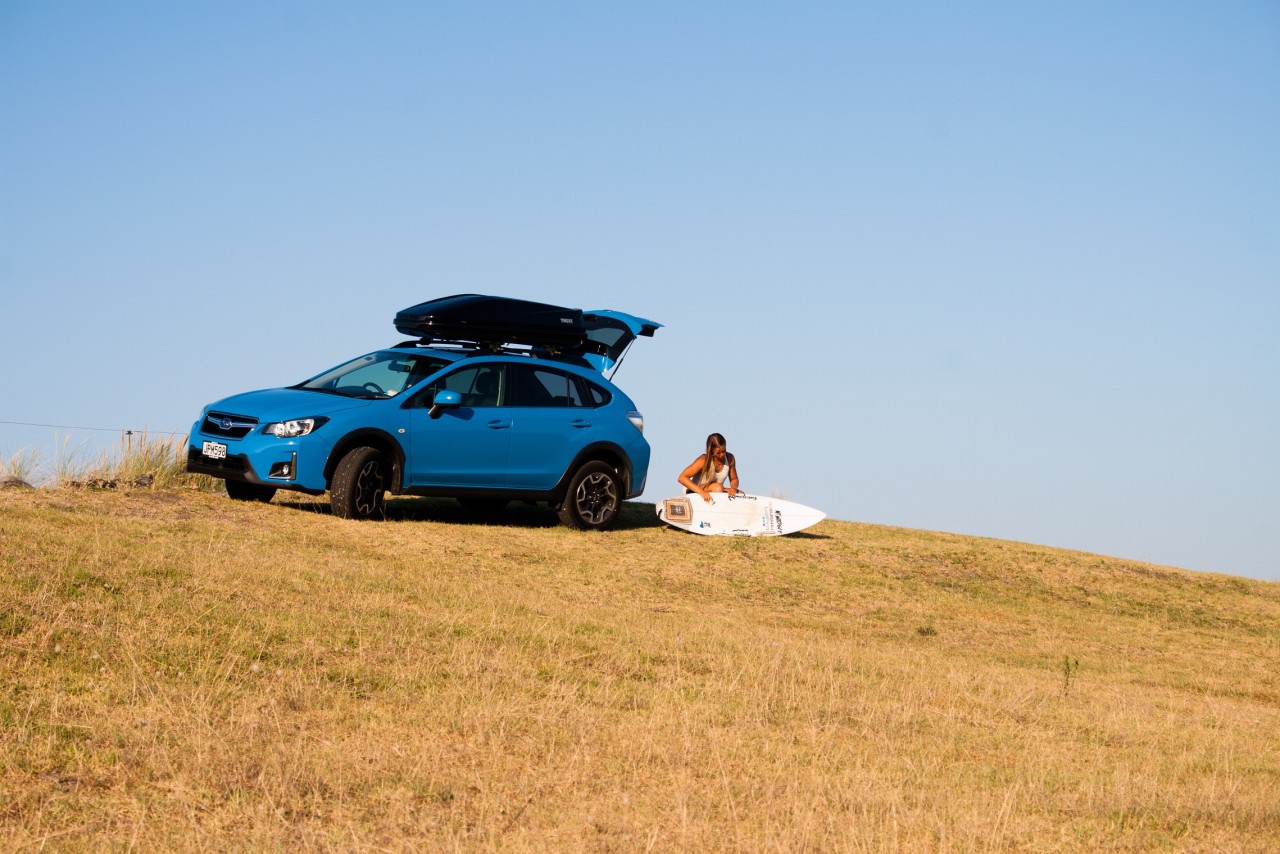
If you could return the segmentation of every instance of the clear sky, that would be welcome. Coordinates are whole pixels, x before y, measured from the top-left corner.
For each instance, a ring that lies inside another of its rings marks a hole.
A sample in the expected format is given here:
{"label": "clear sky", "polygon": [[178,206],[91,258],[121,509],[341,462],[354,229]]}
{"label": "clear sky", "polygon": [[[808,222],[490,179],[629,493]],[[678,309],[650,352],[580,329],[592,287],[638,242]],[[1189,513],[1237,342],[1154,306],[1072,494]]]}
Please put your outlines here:
{"label": "clear sky", "polygon": [[1274,2],[929,3],[83,2],[0,0],[0,421],[75,426],[77,431],[0,423],[0,453],[116,441],[103,427],[186,431],[204,404],[233,392],[297,382],[347,358],[395,342],[394,312],[429,298],[470,291],[633,313],[667,324],[654,339],[639,341],[615,379],[643,409],[654,453],[646,499],[662,499],[712,430],[726,433],[748,490],[779,493],[847,519],[1035,542],[1196,569],[1280,580],[1280,7]]}

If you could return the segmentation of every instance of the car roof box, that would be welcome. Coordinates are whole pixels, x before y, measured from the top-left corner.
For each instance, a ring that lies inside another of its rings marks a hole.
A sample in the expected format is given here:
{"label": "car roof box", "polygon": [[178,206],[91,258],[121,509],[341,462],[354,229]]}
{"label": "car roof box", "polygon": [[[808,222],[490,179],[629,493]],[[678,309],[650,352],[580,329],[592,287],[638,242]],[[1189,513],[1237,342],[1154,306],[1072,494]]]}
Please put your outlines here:
{"label": "car roof box", "polygon": [[509,298],[472,294],[462,294],[432,300],[404,309],[396,314],[394,324],[398,332],[425,340],[473,343],[487,345],[516,344],[556,348],[572,348],[582,345],[586,338],[586,330],[581,310]]}

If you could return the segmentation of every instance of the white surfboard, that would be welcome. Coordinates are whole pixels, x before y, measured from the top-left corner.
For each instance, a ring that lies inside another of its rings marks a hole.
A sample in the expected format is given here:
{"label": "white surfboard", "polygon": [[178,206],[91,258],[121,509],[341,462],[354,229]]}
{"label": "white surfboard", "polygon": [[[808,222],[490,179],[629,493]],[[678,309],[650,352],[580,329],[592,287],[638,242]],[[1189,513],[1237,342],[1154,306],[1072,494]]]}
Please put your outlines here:
{"label": "white surfboard", "polygon": [[705,535],[734,536],[777,536],[798,532],[815,524],[826,517],[824,512],[783,499],[741,494],[731,496],[726,493],[711,493],[712,502],[708,503],[699,495],[691,493],[657,502],[656,509],[658,517],[674,527]]}

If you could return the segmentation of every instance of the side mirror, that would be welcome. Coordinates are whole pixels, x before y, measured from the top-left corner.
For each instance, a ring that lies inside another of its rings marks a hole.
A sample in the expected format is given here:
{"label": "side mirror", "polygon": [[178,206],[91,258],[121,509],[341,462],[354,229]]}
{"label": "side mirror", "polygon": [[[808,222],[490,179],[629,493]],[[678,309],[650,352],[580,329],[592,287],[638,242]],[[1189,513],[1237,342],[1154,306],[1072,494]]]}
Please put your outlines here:
{"label": "side mirror", "polygon": [[444,409],[457,407],[461,405],[462,401],[461,394],[457,392],[448,390],[441,390],[436,395],[434,399],[433,404],[429,409],[428,416],[433,419],[439,418]]}

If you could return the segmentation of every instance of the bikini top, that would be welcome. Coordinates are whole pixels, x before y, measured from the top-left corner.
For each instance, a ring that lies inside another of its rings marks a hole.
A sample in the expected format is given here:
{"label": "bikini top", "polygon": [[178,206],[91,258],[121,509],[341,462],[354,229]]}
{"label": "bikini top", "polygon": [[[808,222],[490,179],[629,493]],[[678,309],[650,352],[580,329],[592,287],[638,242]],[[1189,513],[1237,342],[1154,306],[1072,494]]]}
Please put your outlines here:
{"label": "bikini top", "polygon": [[[713,481],[722,485],[727,481],[731,467],[728,457],[726,457],[725,465],[714,472]],[[701,484],[701,473],[694,481]]]}

